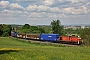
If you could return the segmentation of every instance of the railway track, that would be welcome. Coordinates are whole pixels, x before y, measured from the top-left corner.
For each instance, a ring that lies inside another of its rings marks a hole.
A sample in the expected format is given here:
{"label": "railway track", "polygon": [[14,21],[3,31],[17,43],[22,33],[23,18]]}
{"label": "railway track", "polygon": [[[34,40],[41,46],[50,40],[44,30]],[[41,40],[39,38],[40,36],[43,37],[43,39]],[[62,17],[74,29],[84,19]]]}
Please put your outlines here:
{"label": "railway track", "polygon": [[77,45],[68,44],[66,43],[67,44],[63,43],[65,44],[59,43],[51,42],[43,41],[45,42],[41,41],[36,41],[30,40],[31,43],[37,43],[49,45],[55,46],[53,45],[58,46],[79,46]]}
{"label": "railway track", "polygon": [[[29,42],[33,44],[38,44],[36,43],[40,44],[45,45],[58,46],[69,46],[67,47],[76,46],[80,46],[75,44],[71,44],[69,43],[70,44],[63,42],[65,43],[53,42],[43,41],[37,40],[39,41],[32,39],[27,39],[15,38],[21,41]],[[15,37],[10,37],[13,38]]]}

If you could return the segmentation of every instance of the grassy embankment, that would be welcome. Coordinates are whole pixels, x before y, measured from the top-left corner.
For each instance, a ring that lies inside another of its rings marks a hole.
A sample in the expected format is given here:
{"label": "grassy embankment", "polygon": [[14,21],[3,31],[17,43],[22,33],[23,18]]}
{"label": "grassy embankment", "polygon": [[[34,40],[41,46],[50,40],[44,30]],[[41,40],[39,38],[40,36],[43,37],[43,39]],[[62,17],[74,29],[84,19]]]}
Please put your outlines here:
{"label": "grassy embankment", "polygon": [[61,46],[61,47],[56,46],[55,48],[55,46],[43,45],[35,44],[31,44],[27,42],[19,41],[16,39],[11,38],[7,37],[3,38],[4,37],[0,37],[0,60],[90,60],[90,47],[82,47],[78,46],[70,47]]}

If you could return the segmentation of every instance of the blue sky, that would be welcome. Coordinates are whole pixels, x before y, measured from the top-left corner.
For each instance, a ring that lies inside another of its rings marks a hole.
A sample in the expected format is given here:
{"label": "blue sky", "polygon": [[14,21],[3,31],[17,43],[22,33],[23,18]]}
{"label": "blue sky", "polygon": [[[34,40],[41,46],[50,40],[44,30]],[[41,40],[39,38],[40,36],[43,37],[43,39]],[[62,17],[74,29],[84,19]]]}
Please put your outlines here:
{"label": "blue sky", "polygon": [[61,21],[61,24],[65,25],[76,24],[90,24],[90,0],[0,0],[0,24],[25,24],[27,23],[31,25],[50,25],[50,22],[53,20],[57,20],[57,19]]}

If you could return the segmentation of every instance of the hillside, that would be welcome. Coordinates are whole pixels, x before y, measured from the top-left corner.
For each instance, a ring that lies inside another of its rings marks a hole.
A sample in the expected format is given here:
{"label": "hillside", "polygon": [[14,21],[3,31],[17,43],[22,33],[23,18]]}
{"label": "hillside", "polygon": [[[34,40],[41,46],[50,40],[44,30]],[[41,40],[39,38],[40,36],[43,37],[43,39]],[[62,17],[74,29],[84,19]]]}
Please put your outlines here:
{"label": "hillside", "polygon": [[0,60],[89,60],[90,59],[89,55],[90,57],[90,47],[81,47],[79,46],[75,47],[77,46],[71,47],[64,47],[66,46],[62,47],[63,46],[59,47],[50,46],[46,45],[48,46],[36,44],[32,44],[28,42],[18,41],[18,39],[11,38],[7,37],[0,37]]}

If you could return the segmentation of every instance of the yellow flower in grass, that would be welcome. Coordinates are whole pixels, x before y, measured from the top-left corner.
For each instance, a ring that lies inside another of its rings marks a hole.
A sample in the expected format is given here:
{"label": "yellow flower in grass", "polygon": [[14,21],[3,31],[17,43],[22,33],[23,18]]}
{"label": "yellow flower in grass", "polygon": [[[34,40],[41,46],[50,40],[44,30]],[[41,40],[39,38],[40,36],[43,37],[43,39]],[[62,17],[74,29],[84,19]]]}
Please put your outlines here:
{"label": "yellow flower in grass", "polygon": [[0,50],[23,50],[20,48],[0,48]]}

